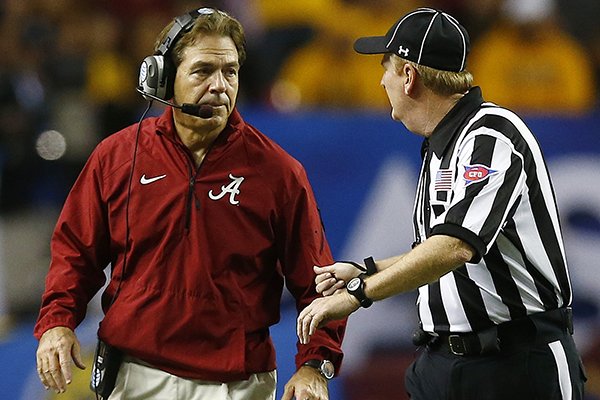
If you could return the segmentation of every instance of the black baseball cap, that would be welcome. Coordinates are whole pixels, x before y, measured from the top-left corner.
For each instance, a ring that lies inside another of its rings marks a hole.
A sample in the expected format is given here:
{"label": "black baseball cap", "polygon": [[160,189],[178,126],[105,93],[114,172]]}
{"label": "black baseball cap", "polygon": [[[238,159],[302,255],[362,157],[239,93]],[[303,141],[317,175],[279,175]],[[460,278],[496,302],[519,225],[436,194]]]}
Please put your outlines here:
{"label": "black baseball cap", "polygon": [[354,44],[354,50],[362,54],[378,54],[393,53],[404,59],[414,62],[418,64],[441,70],[459,72],[465,69],[467,55],[470,49],[470,40],[466,29],[452,16],[439,10],[428,8],[419,8],[407,14],[398,20],[389,30],[385,36],[364,37],[356,40]]}

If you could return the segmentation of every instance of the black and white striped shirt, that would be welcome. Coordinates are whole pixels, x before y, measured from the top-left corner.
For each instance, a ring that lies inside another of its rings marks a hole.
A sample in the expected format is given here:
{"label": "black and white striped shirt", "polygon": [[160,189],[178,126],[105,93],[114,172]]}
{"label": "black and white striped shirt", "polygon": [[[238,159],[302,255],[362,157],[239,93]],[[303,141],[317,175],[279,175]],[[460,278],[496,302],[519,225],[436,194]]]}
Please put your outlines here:
{"label": "black and white striped shirt", "polygon": [[511,111],[483,101],[480,88],[474,86],[446,116],[423,146],[423,162],[414,209],[414,226],[417,243],[432,235],[443,234],[457,237],[472,245],[478,254],[472,261],[443,276],[437,281],[419,288],[418,308],[424,331],[461,332],[478,331],[487,327],[531,314],[569,305],[571,301],[571,290],[555,197],[547,168],[537,141],[523,121]]}

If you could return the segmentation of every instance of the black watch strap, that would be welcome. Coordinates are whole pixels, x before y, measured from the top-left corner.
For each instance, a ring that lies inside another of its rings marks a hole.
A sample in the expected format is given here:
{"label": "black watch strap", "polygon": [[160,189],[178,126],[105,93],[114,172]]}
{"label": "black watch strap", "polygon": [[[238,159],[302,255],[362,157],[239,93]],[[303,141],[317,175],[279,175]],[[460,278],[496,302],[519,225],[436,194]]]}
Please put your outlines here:
{"label": "black watch strap", "polygon": [[333,378],[335,374],[335,368],[332,362],[328,360],[324,360],[310,359],[302,365],[311,367],[317,369],[320,373],[325,379],[329,380]]}
{"label": "black watch strap", "polygon": [[363,273],[367,273],[367,269],[361,265],[353,261],[350,261],[342,260],[337,262],[347,263],[352,265]]}
{"label": "black watch strap", "polygon": [[364,259],[364,261],[366,268],[366,273],[369,277],[370,276],[376,273],[377,271],[376,265],[373,257],[371,256],[369,257]]}

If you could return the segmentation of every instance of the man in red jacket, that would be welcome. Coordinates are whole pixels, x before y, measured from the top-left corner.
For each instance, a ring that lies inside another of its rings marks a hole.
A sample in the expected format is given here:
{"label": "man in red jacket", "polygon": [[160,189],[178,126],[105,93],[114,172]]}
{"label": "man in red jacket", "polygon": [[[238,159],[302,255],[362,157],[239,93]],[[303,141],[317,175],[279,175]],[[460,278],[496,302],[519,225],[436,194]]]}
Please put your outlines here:
{"label": "man in red jacket", "polygon": [[[242,119],[235,107],[238,90],[238,72],[245,58],[244,35],[240,23],[222,11],[205,8],[178,17],[159,34],[155,55],[147,57],[141,66],[139,91],[147,98],[171,104],[159,118],[148,118],[105,139],[95,149],[68,196],[51,240],[52,257],[40,313],[34,333],[39,340],[37,367],[43,385],[62,393],[70,382],[72,364],[84,369],[74,328],[83,320],[88,302],[105,283],[104,270],[110,263],[112,276],[101,300],[105,314],[98,331],[100,356],[94,362],[92,385],[104,398],[235,399],[275,399],[276,376],[275,354],[268,328],[279,321],[283,282],[295,298],[298,312],[317,297],[312,266],[333,263],[315,199],[303,167],[276,144]],[[346,323],[336,322],[314,335],[309,345],[298,344],[297,370],[285,387],[284,399],[328,400],[327,380],[341,367],[341,343]],[[114,390],[104,390],[112,370],[116,374]]]}

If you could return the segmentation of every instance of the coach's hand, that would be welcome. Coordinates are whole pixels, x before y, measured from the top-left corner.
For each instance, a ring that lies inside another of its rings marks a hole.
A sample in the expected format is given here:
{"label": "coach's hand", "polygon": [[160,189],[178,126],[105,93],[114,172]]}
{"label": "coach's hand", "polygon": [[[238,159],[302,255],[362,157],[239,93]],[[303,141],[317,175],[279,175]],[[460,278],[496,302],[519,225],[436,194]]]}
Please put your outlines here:
{"label": "coach's hand", "polygon": [[66,327],[56,327],[50,329],[44,333],[40,339],[36,355],[38,375],[43,385],[48,389],[53,389],[58,393],[63,393],[66,389],[67,385],[71,383],[72,377],[72,364],[74,363],[79,369],[86,369],[81,357],[81,353],[80,344],[74,332],[70,329]]}
{"label": "coach's hand", "polygon": [[285,386],[283,395],[281,400],[290,400],[294,399],[299,400],[329,400],[327,380],[314,368],[307,366],[302,366],[290,379]]}
{"label": "coach's hand", "polygon": [[359,301],[345,290],[341,290],[330,296],[317,298],[301,311],[297,320],[297,335],[301,344],[308,344],[310,341],[310,337],[317,329],[322,327],[329,322],[333,320],[337,320],[345,318],[360,307]]}

